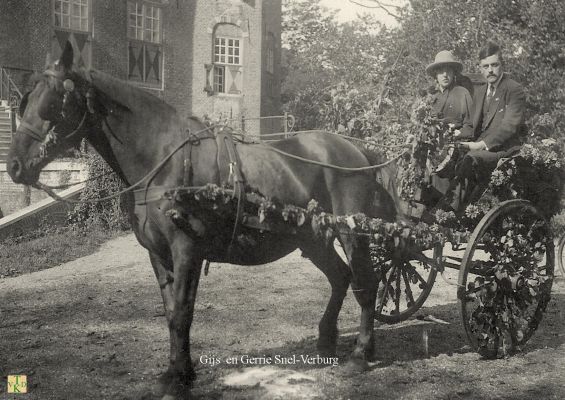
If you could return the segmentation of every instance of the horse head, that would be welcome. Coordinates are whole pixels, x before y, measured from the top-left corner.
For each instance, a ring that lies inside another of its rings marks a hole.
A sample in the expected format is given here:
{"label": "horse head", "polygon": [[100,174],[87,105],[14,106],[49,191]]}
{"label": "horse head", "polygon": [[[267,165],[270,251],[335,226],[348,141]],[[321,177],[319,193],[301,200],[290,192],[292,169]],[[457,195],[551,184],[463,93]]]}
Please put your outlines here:
{"label": "horse head", "polygon": [[59,60],[47,66],[44,72],[37,77],[33,90],[25,94],[20,103],[19,114],[21,121],[13,137],[7,160],[7,169],[9,174],[14,182],[32,185],[37,182],[41,169],[64,151],[72,147],[78,146],[89,130],[87,121],[90,117],[88,96],[89,84],[73,67],[73,50],[71,45],[68,41]]}

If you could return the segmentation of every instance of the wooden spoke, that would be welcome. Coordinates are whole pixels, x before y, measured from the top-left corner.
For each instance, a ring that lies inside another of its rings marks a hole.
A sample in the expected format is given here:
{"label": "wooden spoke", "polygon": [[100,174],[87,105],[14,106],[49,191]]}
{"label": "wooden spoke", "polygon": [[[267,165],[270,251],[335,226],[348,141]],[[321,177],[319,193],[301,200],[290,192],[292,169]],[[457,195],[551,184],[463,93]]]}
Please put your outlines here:
{"label": "wooden spoke", "polygon": [[398,314],[400,313],[400,298],[402,294],[401,287],[400,289],[401,278],[401,274],[405,270],[401,267],[397,269],[395,279],[396,277],[396,287],[395,300],[395,313]]}
{"label": "wooden spoke", "polygon": [[[413,254],[406,252],[405,258],[398,260],[385,260],[382,265],[375,265],[375,269],[380,270],[381,279],[379,283],[375,318],[380,321],[388,323],[396,323],[405,320],[415,313],[424,303],[432,289],[437,273],[437,268],[430,266],[433,260],[441,259],[441,248],[434,249],[434,258],[428,258],[421,253]],[[389,302],[389,296],[393,301]]]}
{"label": "wooden spoke", "polygon": [[382,299],[378,299],[377,303],[377,311],[376,309],[377,314],[381,313],[383,308],[387,301],[389,293],[389,289],[393,274],[394,273],[396,269],[396,265],[394,265],[389,270],[390,274],[389,274],[388,278],[385,277],[384,296]]}
{"label": "wooden spoke", "polygon": [[[485,358],[492,358],[508,355],[527,342],[537,328],[549,301],[552,283],[555,258],[553,243],[549,226],[539,211],[530,203],[524,200],[511,200],[501,203],[486,214],[477,226],[470,239],[465,252],[459,274],[459,284],[458,299],[464,327],[471,345]],[[485,253],[474,254],[480,243]]]}
{"label": "wooden spoke", "polygon": [[410,282],[407,276],[407,274],[405,270],[403,270],[402,273],[403,278],[406,286],[405,291],[405,292],[408,297],[408,304],[413,304],[415,303],[413,295],[411,288]]}

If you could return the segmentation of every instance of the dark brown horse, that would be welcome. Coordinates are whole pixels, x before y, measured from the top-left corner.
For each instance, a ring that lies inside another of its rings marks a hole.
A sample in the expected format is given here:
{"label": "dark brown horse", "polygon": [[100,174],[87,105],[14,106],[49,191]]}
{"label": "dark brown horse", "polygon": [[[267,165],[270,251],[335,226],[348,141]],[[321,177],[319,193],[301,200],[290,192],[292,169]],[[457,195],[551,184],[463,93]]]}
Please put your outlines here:
{"label": "dark brown horse", "polygon": [[[199,186],[214,183],[220,185],[228,178],[229,162],[209,129],[196,119],[182,120],[173,108],[152,95],[98,71],[81,71],[74,69],[72,48],[68,43],[61,58],[46,69],[22,104],[22,121],[14,137],[7,163],[10,176],[16,183],[35,184],[43,167],[64,150],[86,138],[127,184],[139,183],[150,171],[156,170],[149,182],[145,180],[139,187],[148,185],[148,202],[136,202],[132,212],[132,225],[138,240],[147,250],[160,287],[170,332],[170,365],[159,381],[159,388],[166,399],[188,398],[190,384],[195,379],[190,350],[190,330],[203,259],[249,265],[266,263],[279,259],[298,247],[326,275],[331,285],[331,296],[319,326],[318,350],[325,354],[336,354],[337,318],[350,283],[361,310],[360,332],[350,362],[352,366],[363,367],[373,354],[373,332],[377,281],[370,261],[367,238],[340,235],[339,239],[347,256],[348,264],[344,263],[333,248],[316,239],[313,234],[289,234],[252,231],[257,237],[236,259],[227,251],[230,235],[220,235],[221,246],[210,247],[210,243],[218,241],[217,229],[199,214],[188,215],[192,230],[181,229],[165,214],[172,206],[170,200],[152,194],[183,185]],[[304,207],[314,198],[327,211],[341,216],[360,212],[376,217],[395,218],[392,204],[373,204],[377,188],[373,174],[366,172],[345,172],[292,159],[271,150],[266,145],[238,144],[237,151],[246,185],[266,196],[277,199],[282,203]],[[312,160],[347,167],[361,167],[370,165],[362,152],[338,135],[317,133],[298,136],[272,144],[274,148]],[[234,217],[227,225],[233,226]]]}

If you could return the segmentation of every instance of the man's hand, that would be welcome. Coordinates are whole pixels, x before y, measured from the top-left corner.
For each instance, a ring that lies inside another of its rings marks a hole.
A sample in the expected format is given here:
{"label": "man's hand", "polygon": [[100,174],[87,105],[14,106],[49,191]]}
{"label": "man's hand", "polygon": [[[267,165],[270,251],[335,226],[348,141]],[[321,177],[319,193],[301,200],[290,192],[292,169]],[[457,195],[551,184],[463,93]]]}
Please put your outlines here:
{"label": "man's hand", "polygon": [[470,150],[486,150],[486,145],[484,141],[479,141],[481,142],[461,142],[461,144],[462,146],[467,148]]}
{"label": "man's hand", "polygon": [[448,129],[451,134],[452,134],[453,138],[457,139],[461,134],[459,127],[452,123],[449,123],[448,125]]}

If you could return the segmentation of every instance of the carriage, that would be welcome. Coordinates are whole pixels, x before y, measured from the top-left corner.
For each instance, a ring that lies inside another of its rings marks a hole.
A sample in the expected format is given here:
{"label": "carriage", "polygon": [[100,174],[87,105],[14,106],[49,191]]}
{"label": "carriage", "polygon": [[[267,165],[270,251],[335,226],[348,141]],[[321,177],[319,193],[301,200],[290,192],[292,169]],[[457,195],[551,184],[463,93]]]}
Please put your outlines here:
{"label": "carriage", "polygon": [[[181,119],[176,110],[161,100],[97,70],[82,70],[75,67],[72,45],[68,42],[62,55],[39,76],[32,92],[22,102],[20,110],[22,119],[12,143],[6,167],[14,182],[46,188],[37,181],[42,168],[64,151],[86,139],[129,186],[114,196],[133,191],[132,226],[139,242],[146,248],[161,290],[170,336],[170,364],[159,381],[164,400],[190,398],[190,386],[196,377],[190,354],[190,331],[203,261],[256,265],[274,261],[298,248],[328,277],[332,292],[319,326],[318,352],[335,355],[338,337],[337,318],[349,287],[361,308],[359,335],[349,361],[354,368],[365,370],[374,354],[374,319],[390,323],[401,322],[415,313],[426,301],[437,275],[447,268],[459,268],[457,294],[464,326],[471,345],[486,357],[510,354],[532,336],[550,299],[555,260],[549,217],[555,212],[559,191],[547,179],[555,156],[550,148],[541,156],[529,147],[503,165],[488,195],[458,216],[436,210],[436,223],[427,223],[417,218],[395,221],[397,201],[383,182],[376,182],[375,171],[385,171],[397,161],[404,172],[403,196],[411,208],[432,150],[444,142],[443,132],[432,124],[421,125],[409,147],[390,159],[369,163],[369,155],[338,134],[319,132],[297,134],[288,139],[266,143],[249,140],[226,129],[215,130],[196,118]],[[340,259],[333,245],[338,238],[349,262]],[[443,253],[447,243],[451,243],[451,251]],[[535,188],[523,183],[540,182]]]}
{"label": "carriage", "polygon": [[[334,230],[346,230],[355,235],[370,235],[373,267],[378,277],[378,286],[375,319],[386,324],[400,323],[413,316],[425,303],[439,274],[448,284],[456,287],[459,310],[469,344],[485,358],[508,356],[524,345],[538,327],[549,300],[554,276],[555,252],[553,233],[550,220],[557,210],[560,193],[559,171],[531,157],[532,145],[526,145],[526,150],[500,162],[493,174],[493,180],[476,203],[468,205],[464,213],[456,217],[453,213],[436,210],[436,220],[423,222],[421,218],[424,201],[421,197],[422,187],[417,188],[417,201],[400,201],[399,209],[405,214],[402,222],[389,223],[356,217],[336,217],[331,226]],[[286,214],[281,204],[278,212],[272,212],[274,220],[265,222],[265,218],[251,225],[257,229],[283,229],[293,218],[286,217],[277,221],[279,214]],[[558,264],[564,275],[565,239],[564,234],[558,242]],[[458,270],[458,280],[454,284],[442,275],[447,268]],[[394,163],[393,178],[399,178],[402,174]],[[373,142],[350,138],[371,147]],[[417,161],[411,155],[404,168]],[[429,168],[421,182],[429,182]],[[380,168],[392,165],[387,162],[376,167]],[[316,213],[310,213],[309,218],[316,220]],[[312,131],[290,133],[306,135]],[[382,185],[384,180],[377,175],[377,179]]]}

